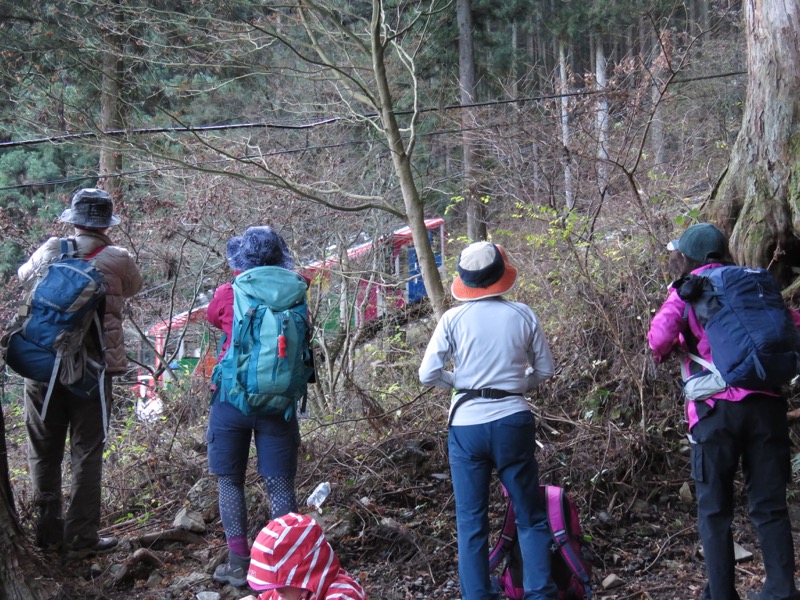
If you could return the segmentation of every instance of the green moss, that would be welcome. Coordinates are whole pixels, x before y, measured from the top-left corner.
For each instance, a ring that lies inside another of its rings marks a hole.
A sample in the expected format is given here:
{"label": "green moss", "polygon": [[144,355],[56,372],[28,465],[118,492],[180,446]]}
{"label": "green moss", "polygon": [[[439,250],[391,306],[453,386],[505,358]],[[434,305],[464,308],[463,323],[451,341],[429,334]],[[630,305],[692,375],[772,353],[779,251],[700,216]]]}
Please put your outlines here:
{"label": "green moss", "polygon": [[789,160],[790,170],[787,189],[787,198],[786,200],[790,210],[794,227],[796,231],[800,228],[800,134],[796,134],[789,140]]}

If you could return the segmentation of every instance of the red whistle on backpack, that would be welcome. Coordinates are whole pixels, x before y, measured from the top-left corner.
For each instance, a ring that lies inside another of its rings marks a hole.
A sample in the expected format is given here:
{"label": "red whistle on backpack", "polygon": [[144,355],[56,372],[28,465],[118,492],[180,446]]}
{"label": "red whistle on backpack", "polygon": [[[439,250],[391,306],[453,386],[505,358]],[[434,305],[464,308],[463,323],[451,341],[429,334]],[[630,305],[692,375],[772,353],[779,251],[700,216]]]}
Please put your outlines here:
{"label": "red whistle on backpack", "polygon": [[286,344],[287,344],[285,335],[278,335],[278,358],[286,358],[287,354],[286,353]]}

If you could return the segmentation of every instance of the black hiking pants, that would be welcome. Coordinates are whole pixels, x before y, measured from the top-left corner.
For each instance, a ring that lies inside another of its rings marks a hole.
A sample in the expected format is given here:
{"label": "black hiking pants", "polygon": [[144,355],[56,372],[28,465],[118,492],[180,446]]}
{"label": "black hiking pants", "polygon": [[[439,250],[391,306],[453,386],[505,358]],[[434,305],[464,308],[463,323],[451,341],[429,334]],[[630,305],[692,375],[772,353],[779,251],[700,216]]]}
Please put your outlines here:
{"label": "black hiking pants", "polygon": [[740,598],[735,588],[734,551],[731,526],[734,514],[734,480],[740,459],[747,493],[750,518],[757,531],[766,577],[760,596],[761,600],[780,600],[800,598],[794,582],[794,550],[786,498],[786,488],[790,478],[790,449],[785,400],[775,397],[753,394],[740,401],[717,400],[715,406],[692,428],[692,476],[695,480],[698,506],[698,526],[704,553],[708,581],[702,597],[706,600],[736,600]]}
{"label": "black hiking pants", "polygon": [[[75,395],[59,383],[55,383],[44,422],[40,415],[48,385],[25,379],[26,424],[28,435],[28,461],[34,497],[38,510],[36,525],[37,544],[41,546],[64,546],[69,549],[78,549],[92,546],[97,542],[100,519],[102,464],[105,433],[103,425],[103,414],[99,397],[87,399]],[[68,437],[70,444],[71,485],[66,514],[62,508],[62,466]],[[106,409],[110,408],[112,389],[111,376],[105,376]]]}

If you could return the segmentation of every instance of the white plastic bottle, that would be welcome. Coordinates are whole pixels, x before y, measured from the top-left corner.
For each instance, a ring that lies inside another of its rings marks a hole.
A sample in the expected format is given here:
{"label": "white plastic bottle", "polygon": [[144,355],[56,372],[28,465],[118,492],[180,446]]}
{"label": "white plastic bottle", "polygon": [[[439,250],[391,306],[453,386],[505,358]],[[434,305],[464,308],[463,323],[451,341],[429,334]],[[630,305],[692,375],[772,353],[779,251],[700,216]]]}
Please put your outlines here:
{"label": "white plastic bottle", "polygon": [[306,505],[310,507],[314,506],[318,511],[330,494],[332,485],[328,482],[322,482],[315,488],[306,501]]}

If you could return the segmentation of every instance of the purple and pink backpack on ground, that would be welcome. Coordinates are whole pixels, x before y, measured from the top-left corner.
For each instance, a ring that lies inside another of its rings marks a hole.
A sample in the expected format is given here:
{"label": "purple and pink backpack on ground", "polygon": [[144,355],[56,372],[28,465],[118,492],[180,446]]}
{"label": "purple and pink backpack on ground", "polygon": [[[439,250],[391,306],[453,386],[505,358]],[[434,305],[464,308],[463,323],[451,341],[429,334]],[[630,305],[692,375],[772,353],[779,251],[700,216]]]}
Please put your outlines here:
{"label": "purple and pink backpack on ground", "polygon": [[[591,600],[591,587],[592,553],[582,535],[577,511],[573,503],[562,488],[543,484],[539,489],[547,511],[549,528],[553,537],[551,575],[558,589],[558,600]],[[504,561],[503,569],[497,580],[500,591],[510,600],[523,600],[524,590],[522,584],[522,558],[517,538],[514,509],[509,498],[501,534],[489,557],[490,571],[494,571]],[[504,496],[508,496],[504,487]]]}

